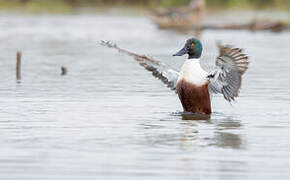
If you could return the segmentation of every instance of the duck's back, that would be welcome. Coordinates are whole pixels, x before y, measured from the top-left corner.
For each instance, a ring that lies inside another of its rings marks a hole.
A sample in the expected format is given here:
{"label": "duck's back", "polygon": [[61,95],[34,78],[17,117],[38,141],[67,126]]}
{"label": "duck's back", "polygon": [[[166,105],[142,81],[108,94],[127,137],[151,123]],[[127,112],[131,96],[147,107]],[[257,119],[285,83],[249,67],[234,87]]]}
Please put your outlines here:
{"label": "duck's back", "polygon": [[199,59],[188,59],[184,64],[181,70],[177,85],[177,91],[184,110],[184,111],[188,112],[199,113],[210,114],[211,112],[210,93],[209,95],[208,86],[209,82],[207,77],[207,73],[201,68],[200,64]]}

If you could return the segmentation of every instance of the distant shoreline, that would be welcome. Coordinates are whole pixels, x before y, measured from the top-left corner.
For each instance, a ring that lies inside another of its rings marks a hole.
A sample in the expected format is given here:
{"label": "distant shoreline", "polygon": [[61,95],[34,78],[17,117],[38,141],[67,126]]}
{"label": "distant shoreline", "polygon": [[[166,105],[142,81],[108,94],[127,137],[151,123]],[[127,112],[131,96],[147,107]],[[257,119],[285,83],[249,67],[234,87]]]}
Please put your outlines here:
{"label": "distant shoreline", "polygon": [[[14,12],[37,13],[58,13],[62,14],[71,13],[78,13],[87,12],[92,13],[114,8],[119,9],[129,9],[133,11],[136,10],[145,12],[149,10],[153,10],[157,8],[168,7],[166,8],[185,5],[185,3],[173,3],[178,1],[171,0],[170,3],[122,3],[100,3],[98,0],[94,3],[81,3],[77,0],[70,2],[76,2],[74,3],[69,3],[70,1],[66,0],[30,0],[13,0],[9,1],[5,0],[0,0],[0,12]],[[222,11],[227,10],[248,10],[253,11],[257,10],[282,11],[290,11],[290,2],[285,4],[275,3],[275,6],[263,5],[263,7],[256,7],[257,5],[239,1],[239,2],[227,4],[223,3],[207,3],[207,10],[210,12]],[[152,2],[148,0],[146,2]],[[122,2],[127,2],[126,0]],[[141,2],[141,0],[137,1]],[[234,2],[235,0],[231,1]],[[282,1],[284,0],[277,0]]]}

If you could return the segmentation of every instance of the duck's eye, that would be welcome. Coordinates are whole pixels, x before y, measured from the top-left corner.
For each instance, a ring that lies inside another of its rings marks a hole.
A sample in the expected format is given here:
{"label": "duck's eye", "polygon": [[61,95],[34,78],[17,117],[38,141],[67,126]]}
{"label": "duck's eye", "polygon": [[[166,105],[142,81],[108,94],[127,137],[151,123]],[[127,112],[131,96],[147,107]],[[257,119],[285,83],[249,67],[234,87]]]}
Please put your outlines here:
{"label": "duck's eye", "polygon": [[193,47],[196,45],[193,43],[190,45]]}

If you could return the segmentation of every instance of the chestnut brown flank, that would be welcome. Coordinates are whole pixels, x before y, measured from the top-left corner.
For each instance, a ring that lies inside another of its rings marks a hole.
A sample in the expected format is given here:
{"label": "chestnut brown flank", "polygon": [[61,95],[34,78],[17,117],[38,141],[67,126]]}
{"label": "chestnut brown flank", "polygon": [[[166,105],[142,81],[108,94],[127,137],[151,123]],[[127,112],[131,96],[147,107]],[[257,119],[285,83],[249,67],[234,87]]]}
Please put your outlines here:
{"label": "chestnut brown flank", "polygon": [[200,86],[197,86],[185,80],[180,80],[177,85],[177,90],[179,98],[183,107],[184,111],[189,112],[197,113],[210,114],[211,112],[211,106],[210,97],[208,89],[208,86],[209,82],[204,85]]}

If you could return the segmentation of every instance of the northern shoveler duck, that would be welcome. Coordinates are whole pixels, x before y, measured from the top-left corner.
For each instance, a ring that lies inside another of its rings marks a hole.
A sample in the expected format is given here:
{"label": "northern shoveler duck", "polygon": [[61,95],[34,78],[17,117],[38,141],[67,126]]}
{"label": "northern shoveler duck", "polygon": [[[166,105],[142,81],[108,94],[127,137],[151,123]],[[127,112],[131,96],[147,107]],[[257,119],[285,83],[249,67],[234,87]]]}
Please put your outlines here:
{"label": "northern shoveler duck", "polygon": [[186,60],[180,72],[177,82],[177,91],[178,95],[183,107],[184,111],[189,112],[194,112],[206,114],[210,114],[212,111],[211,109],[210,92],[223,94],[224,98],[229,102],[238,96],[239,90],[241,86],[241,76],[245,73],[248,68],[248,57],[244,54],[243,54],[241,49],[237,48],[232,48],[224,46],[220,46],[220,54],[216,60],[216,69],[212,72],[207,72],[201,67],[200,62],[200,58],[202,54],[202,44],[198,39],[192,38],[187,40],[185,45],[180,51],[172,56],[180,56],[188,54],[188,60]]}
{"label": "northern shoveler duck", "polygon": [[169,87],[177,92],[182,105],[185,112],[199,113],[204,114],[211,114],[212,111],[211,106],[211,93],[218,93],[222,94],[226,100],[230,102],[238,96],[241,85],[242,76],[248,68],[248,56],[244,54],[240,48],[233,48],[229,46],[223,46],[219,45],[219,55],[216,59],[214,70],[207,71],[201,67],[200,60],[203,48],[201,43],[198,39],[192,38],[187,40],[183,48],[173,56],[182,56],[186,54],[188,55],[188,59],[187,59],[179,72],[165,64],[150,57],[136,54],[120,48],[112,43],[103,41],[102,44],[111,48],[114,48],[129,55],[134,57],[136,61],[147,70],[152,72],[152,75],[162,80]]}

